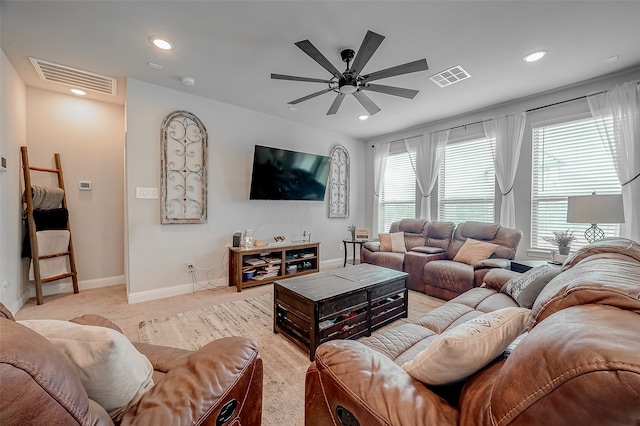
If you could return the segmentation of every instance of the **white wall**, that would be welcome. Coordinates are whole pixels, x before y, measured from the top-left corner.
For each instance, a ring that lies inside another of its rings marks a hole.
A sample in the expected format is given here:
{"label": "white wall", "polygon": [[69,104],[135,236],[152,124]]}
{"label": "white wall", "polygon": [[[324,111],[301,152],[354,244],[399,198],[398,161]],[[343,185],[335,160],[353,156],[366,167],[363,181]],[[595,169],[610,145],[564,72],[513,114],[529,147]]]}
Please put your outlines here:
{"label": "white wall", "polygon": [[[27,87],[27,141],[30,165],[55,168],[54,153],[60,153],[67,199],[79,284],[81,289],[124,283],[124,106],[95,101],[73,95]],[[43,287],[47,293],[54,291],[71,291],[71,279],[50,283]],[[50,182],[53,186],[58,185],[53,175],[33,172],[34,184]],[[80,180],[92,182],[92,191],[79,191]]]}
{"label": "white wall", "polygon": [[23,283],[23,269],[20,257],[21,243],[21,197],[20,186],[21,166],[19,146],[26,144],[26,87],[4,53],[0,51],[0,156],[7,158],[7,170],[0,173],[0,299],[14,314],[25,302],[21,299],[26,287]]}
{"label": "white wall", "polygon": [[[369,140],[366,145],[365,194],[365,221],[370,227],[372,221],[373,191],[373,155],[372,144],[381,143],[436,131],[477,122],[486,119],[515,112],[532,109],[583,96],[587,94],[612,88],[617,84],[640,78],[640,69],[636,68],[627,72],[563,88],[555,91],[493,107],[483,110],[431,123]],[[532,138],[531,125],[549,120],[583,114],[590,114],[586,98],[556,106],[529,112],[522,145],[519,164],[514,186],[516,213],[516,227],[524,232],[516,255],[518,259],[549,255],[527,251],[530,247],[531,173]],[[484,136],[483,124],[478,124],[455,129],[450,132],[450,141],[478,138]],[[433,196],[432,213],[437,212],[437,185]],[[496,213],[500,211],[500,195],[496,193]]]}
{"label": "white wall", "polygon": [[[341,240],[348,236],[346,228],[349,224],[364,225],[364,196],[363,192],[364,170],[364,144],[355,139],[211,100],[167,89],[130,78],[127,83],[126,122],[126,184],[127,280],[130,303],[191,291],[191,283],[185,267],[187,261],[194,261],[197,268],[213,268],[211,277],[219,283],[226,282],[227,253],[233,231],[250,228],[254,230],[256,239],[272,240],[273,235],[285,235],[290,239],[300,239],[302,230],[312,231],[314,240],[320,241],[321,263],[342,263]],[[351,217],[347,219],[328,219],[327,202],[279,201],[252,201],[248,200],[253,151],[256,144],[328,155],[335,145],[340,144],[346,147],[351,157]],[[135,199],[135,187],[160,187],[160,126],[165,116],[176,110],[185,110],[197,115],[207,128],[209,141],[208,224],[160,225],[160,200]],[[206,281],[205,271],[199,271],[198,279]]]}

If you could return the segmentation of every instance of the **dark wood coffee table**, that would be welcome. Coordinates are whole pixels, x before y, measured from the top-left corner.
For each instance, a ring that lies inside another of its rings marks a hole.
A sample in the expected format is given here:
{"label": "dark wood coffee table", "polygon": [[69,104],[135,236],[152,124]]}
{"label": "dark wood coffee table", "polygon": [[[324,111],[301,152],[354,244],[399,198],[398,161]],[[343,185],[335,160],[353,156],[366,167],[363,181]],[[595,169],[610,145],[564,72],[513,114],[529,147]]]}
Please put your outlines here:
{"label": "dark wood coffee table", "polygon": [[280,332],[298,346],[309,352],[311,361],[313,361],[316,349],[321,343],[336,339],[355,339],[370,334],[375,330],[399,318],[406,318],[408,314],[407,273],[368,264],[361,264],[344,268],[276,281],[274,285],[274,333]]}

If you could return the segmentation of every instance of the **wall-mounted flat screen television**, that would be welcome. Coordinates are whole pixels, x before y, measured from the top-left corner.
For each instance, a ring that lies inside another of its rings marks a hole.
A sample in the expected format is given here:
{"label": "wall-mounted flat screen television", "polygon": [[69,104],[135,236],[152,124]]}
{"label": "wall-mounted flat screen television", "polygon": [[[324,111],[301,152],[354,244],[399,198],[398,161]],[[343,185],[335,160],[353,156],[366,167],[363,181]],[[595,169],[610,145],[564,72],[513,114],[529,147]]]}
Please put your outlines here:
{"label": "wall-mounted flat screen television", "polygon": [[326,189],[330,167],[330,157],[264,146],[256,145],[254,151],[254,156],[251,181],[250,200],[292,200],[323,201]]}

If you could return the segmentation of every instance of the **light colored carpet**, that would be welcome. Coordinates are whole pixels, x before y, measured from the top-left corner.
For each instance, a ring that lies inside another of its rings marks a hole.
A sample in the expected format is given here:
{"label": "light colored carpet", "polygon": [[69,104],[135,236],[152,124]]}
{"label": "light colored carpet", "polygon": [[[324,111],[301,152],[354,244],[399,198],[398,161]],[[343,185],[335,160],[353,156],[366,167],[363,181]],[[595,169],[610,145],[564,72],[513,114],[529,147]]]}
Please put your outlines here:
{"label": "light colored carpet", "polygon": [[[240,336],[253,337],[257,340],[264,367],[263,392],[263,426],[296,426],[304,424],[304,382],[306,370],[310,363],[307,354],[280,334],[273,334],[273,294],[267,293],[259,296],[201,308],[141,322],[139,326],[140,341],[149,343],[194,350],[213,340],[227,336]],[[409,292],[409,317],[392,323],[386,327],[397,325],[400,321],[413,321],[444,302],[420,293]]]}

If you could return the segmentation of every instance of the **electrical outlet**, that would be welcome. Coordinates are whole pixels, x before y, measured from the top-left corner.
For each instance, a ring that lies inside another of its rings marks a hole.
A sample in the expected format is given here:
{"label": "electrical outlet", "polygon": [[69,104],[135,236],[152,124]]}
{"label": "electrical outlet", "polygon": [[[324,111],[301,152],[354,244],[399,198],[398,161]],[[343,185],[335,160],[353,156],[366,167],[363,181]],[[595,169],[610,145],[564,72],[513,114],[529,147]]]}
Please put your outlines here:
{"label": "electrical outlet", "polygon": [[192,261],[187,261],[186,264],[186,268],[188,272],[190,272],[195,270],[195,263]]}

